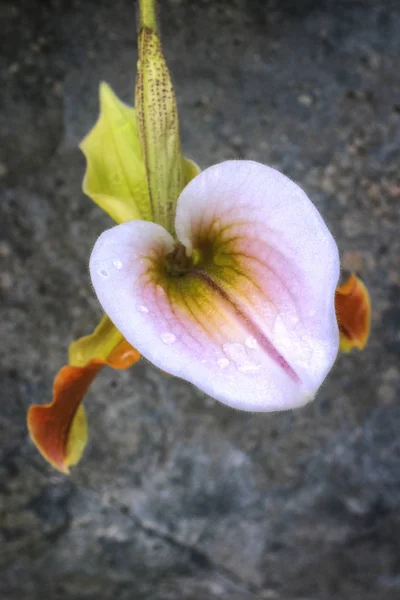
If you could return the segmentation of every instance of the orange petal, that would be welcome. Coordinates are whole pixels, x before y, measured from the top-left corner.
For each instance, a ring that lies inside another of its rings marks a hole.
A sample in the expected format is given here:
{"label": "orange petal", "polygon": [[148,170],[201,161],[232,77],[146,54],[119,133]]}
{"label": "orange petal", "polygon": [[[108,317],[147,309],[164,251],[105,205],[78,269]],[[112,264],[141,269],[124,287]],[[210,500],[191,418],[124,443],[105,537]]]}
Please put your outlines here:
{"label": "orange petal", "polygon": [[115,349],[111,351],[106,360],[96,358],[91,360],[84,366],[75,366],[67,365],[61,368],[55,378],[53,386],[53,399],[51,403],[44,405],[34,405],[30,407],[28,414],[28,430],[33,441],[44,458],[57,469],[64,473],[69,473],[69,466],[77,463],[81,457],[87,441],[87,431],[85,414],[81,403],[92,381],[104,365],[108,365],[116,369],[127,369],[140,358],[139,353],[123,339]]}
{"label": "orange petal", "polygon": [[371,305],[369,293],[363,282],[355,275],[352,273],[345,283],[337,287],[335,295],[335,305],[340,334],[340,351],[344,352],[348,352],[354,348],[363,349],[367,342],[369,336],[370,326]]}
{"label": "orange petal", "polygon": [[94,361],[83,367],[64,366],[55,377],[53,388],[53,401],[46,405],[34,405],[30,407],[28,414],[28,428],[30,435],[36,446],[45,459],[57,469],[65,473],[69,473],[67,453],[68,442],[74,419],[83,398],[90,385],[102,366]]}
{"label": "orange petal", "polygon": [[126,369],[128,368],[138,361],[140,357],[140,353],[134,348],[124,339],[123,339],[113,351],[108,355],[107,360],[105,364],[115,369]]}

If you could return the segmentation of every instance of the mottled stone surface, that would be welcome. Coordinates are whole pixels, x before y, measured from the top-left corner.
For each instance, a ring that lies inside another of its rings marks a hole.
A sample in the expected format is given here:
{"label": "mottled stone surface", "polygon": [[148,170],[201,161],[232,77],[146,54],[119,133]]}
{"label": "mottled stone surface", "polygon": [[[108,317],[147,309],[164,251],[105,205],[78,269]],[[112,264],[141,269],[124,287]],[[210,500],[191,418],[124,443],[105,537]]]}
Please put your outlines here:
{"label": "mottled stone surface", "polygon": [[90,442],[83,461],[68,479],[52,471],[42,460],[27,437],[25,418],[29,403],[49,401],[54,373],[65,362],[67,343],[95,327],[100,311],[91,289],[87,269],[88,256],[96,236],[111,223],[80,191],[85,161],[76,146],[97,118],[97,86],[106,79],[125,100],[132,100],[136,58],[136,27],[132,1],[3,0],[0,6],[0,179],[1,341],[0,464],[0,597],[4,600],[150,600],[271,599],[294,600],[397,600],[400,596],[400,417],[399,394],[400,314],[399,224],[400,204],[400,14],[396,0],[213,1],[163,0],[162,28],[165,50],[178,92],[184,150],[204,167],[225,158],[248,157],[276,166],[303,186],[322,212],[338,240],[345,269],[356,269],[370,288],[373,301],[373,331],[367,351],[340,357],[314,403],[294,413],[252,415],[236,412],[209,399],[188,384],[164,375],[143,361],[124,374],[106,370],[93,385],[86,402],[90,426]]}

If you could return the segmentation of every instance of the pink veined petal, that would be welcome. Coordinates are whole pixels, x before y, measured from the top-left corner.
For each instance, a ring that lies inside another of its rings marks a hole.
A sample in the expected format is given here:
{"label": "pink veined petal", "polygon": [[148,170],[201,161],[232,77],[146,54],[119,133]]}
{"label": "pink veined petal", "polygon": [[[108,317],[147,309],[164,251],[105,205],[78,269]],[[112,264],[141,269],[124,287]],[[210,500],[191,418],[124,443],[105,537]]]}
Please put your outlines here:
{"label": "pink veined petal", "polygon": [[209,168],[198,176],[184,189],[177,203],[176,230],[179,240],[193,256],[193,263],[183,273],[171,275],[165,267],[167,256],[174,248],[174,240],[164,229],[152,223],[135,221],[118,226],[102,234],[93,250],[90,267],[93,284],[103,308],[127,340],[152,362],[165,371],[188,380],[210,395],[233,407],[255,411],[282,410],[299,406],[312,399],[335,360],[338,348],[338,330],[334,305],[335,289],[339,274],[339,260],[336,244],[315,207],[297,185],[275,170],[251,161],[230,161]]}

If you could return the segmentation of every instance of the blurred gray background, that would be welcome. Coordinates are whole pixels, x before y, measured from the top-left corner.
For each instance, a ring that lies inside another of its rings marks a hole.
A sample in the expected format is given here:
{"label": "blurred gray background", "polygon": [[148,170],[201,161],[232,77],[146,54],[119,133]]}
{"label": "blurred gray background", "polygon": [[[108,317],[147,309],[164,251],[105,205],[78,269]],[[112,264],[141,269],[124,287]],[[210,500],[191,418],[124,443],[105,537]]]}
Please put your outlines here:
{"label": "blurred gray background", "polygon": [[102,371],[86,398],[91,438],[83,460],[68,479],[46,466],[27,436],[25,420],[28,404],[50,401],[53,375],[66,360],[68,342],[91,331],[100,315],[86,269],[90,250],[100,232],[111,225],[109,218],[80,192],[85,160],[76,146],[98,117],[98,81],[106,79],[123,99],[132,103],[137,56],[134,0],[0,1],[0,168],[1,202],[0,231],[1,288],[0,485],[0,600],[209,600],[213,598],[235,600],[398,600],[400,596],[400,419],[399,392],[400,314],[399,224],[400,204],[400,4],[398,0],[230,0],[162,0],[161,22],[164,47],[177,92],[184,152],[204,167],[227,158],[248,157],[275,166],[303,186],[326,219],[340,246],[343,268],[357,270],[372,292],[374,325],[367,351],[340,357],[314,403],[296,412],[261,415],[244,414],[220,405],[186,383],[165,375],[143,360],[128,372]]}

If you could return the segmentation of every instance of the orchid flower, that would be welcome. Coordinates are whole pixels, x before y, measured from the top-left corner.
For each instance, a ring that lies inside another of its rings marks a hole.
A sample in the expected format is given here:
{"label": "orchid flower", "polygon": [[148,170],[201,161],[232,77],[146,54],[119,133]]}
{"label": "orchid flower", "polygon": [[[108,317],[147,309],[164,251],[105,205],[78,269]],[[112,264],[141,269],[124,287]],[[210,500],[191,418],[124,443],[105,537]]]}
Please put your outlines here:
{"label": "orchid flower", "polygon": [[131,367],[142,355],[165,372],[185,379],[230,407],[251,411],[276,411],[300,407],[312,399],[334,363],[338,351],[364,347],[369,333],[370,307],[367,289],[355,275],[337,288],[340,268],[337,245],[310,198],[292,181],[274,169],[252,161],[227,161],[200,172],[196,164],[182,156],[175,96],[157,29],[154,0],[140,0],[139,57],[135,109],[123,104],[105,83],[100,86],[100,118],[81,146],[87,160],[83,191],[119,224],[101,235],[95,245],[90,260],[91,283],[106,314],[93,333],[70,344],[69,362],[55,377],[51,404],[31,406],[28,416],[29,433],[40,452],[54,467],[66,473],[80,458],[88,438],[82,400],[92,381],[104,364],[118,369]]}

